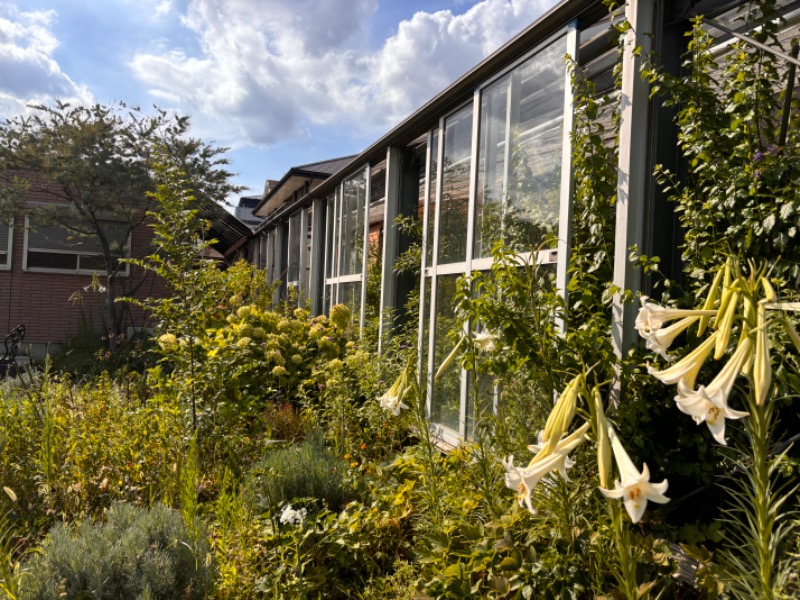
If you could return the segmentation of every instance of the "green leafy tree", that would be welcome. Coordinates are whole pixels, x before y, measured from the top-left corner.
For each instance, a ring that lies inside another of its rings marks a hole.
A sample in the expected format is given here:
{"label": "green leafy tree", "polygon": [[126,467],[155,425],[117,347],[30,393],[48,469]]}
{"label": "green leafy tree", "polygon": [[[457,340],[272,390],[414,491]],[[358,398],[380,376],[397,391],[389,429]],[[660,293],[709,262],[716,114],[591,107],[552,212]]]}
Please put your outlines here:
{"label": "green leafy tree", "polygon": [[[107,322],[113,342],[122,330],[125,304],[116,302],[119,296],[132,294],[138,282],[131,280],[123,283],[120,277],[125,251],[123,241],[148,218],[148,214],[161,208],[153,199],[156,148],[160,148],[179,164],[192,189],[197,202],[220,201],[229,193],[241,189],[228,181],[232,174],[224,168],[228,161],[222,156],[226,150],[187,136],[190,119],[157,108],[150,114],[124,104],[79,106],[58,102],[53,106],[31,106],[32,114],[17,116],[0,124],[0,186],[3,212],[10,216],[24,211],[38,225],[62,227],[76,246],[89,241],[101,247],[102,268],[98,265],[107,293]],[[35,205],[25,202],[33,194],[47,202]]]}

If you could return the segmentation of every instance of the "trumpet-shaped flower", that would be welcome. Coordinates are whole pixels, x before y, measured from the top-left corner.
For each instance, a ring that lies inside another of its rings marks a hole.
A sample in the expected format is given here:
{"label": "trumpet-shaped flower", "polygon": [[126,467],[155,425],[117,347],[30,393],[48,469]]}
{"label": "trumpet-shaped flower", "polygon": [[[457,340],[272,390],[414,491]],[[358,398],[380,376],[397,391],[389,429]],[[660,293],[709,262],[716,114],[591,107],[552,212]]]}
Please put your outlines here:
{"label": "trumpet-shaped flower", "polygon": [[615,488],[611,490],[600,488],[601,492],[607,497],[615,499],[621,499],[633,523],[638,523],[644,513],[648,500],[661,504],[669,502],[669,498],[664,495],[668,487],[667,479],[657,484],[650,483],[650,474],[647,465],[643,463],[642,472],[638,471],[619,440],[613,428],[609,426],[608,432],[617,466],[620,473],[620,479],[615,482]]}
{"label": "trumpet-shaped flower", "polygon": [[667,358],[666,353],[676,337],[702,317],[696,315],[684,318],[668,327],[651,331],[646,337],[647,340],[646,345],[647,349],[655,352]]}
{"label": "trumpet-shaped flower", "polygon": [[389,391],[379,398],[380,407],[392,413],[393,416],[398,416],[402,409],[406,409],[409,407],[401,401],[399,395],[391,395]]}
{"label": "trumpet-shaped flower", "polygon": [[388,391],[378,398],[380,407],[392,413],[393,416],[398,416],[401,410],[409,407],[402,402],[402,398],[406,391],[407,374],[404,370]]}
{"label": "trumpet-shaped flower", "polygon": [[499,337],[496,335],[484,330],[473,335],[473,344],[478,351],[486,353],[493,353],[497,348]]}
{"label": "trumpet-shaped flower", "polygon": [[706,423],[714,439],[722,445],[726,445],[725,434],[725,419],[737,419],[747,416],[747,412],[736,411],[728,407],[727,401],[733,387],[736,378],[751,356],[752,343],[749,337],[742,340],[733,355],[711,383],[707,386],[699,386],[697,390],[693,390],[682,383],[678,382],[678,394],[675,399],[678,408],[683,412],[691,416],[697,424]]}
{"label": "trumpet-shaped flower", "polygon": [[717,442],[727,446],[725,436],[725,419],[737,419],[748,416],[747,412],[737,411],[728,407],[725,396],[718,390],[714,392],[709,392],[709,388],[700,385],[697,390],[688,389],[678,383],[678,394],[675,398],[676,404],[681,411],[691,416],[697,424],[706,423],[712,435]]}
{"label": "trumpet-shaped flower", "polygon": [[673,365],[663,370],[659,371],[654,369],[648,365],[648,372],[663,383],[670,385],[677,384],[680,380],[686,388],[693,388],[697,375],[708,356],[715,345],[718,332],[714,332],[692,351],[679,361]]}
{"label": "trumpet-shaped flower", "polygon": [[706,316],[714,316],[717,310],[692,310],[667,308],[655,303],[647,302],[648,296],[642,296],[641,299],[642,306],[636,319],[635,323],[635,327],[639,332],[641,336],[647,339],[651,333],[662,328],[664,322],[672,320],[695,316],[699,317]]}
{"label": "trumpet-shaped flower", "polygon": [[589,424],[587,423],[571,434],[561,439],[553,452],[544,455],[546,444],[542,442],[529,446],[530,451],[537,453],[527,467],[515,467],[513,455],[502,462],[506,470],[505,481],[507,488],[518,491],[518,499],[520,506],[526,506],[530,512],[535,513],[530,497],[533,490],[540,480],[552,472],[557,470],[568,481],[567,470],[574,464],[567,454],[573,450],[584,440]]}
{"label": "trumpet-shaped flower", "polygon": [[554,453],[541,461],[523,468],[515,466],[513,455],[502,462],[506,470],[505,481],[507,487],[518,492],[517,498],[520,506],[524,506],[532,513],[536,512],[532,505],[531,498],[531,493],[541,479],[559,467],[566,469],[566,464],[562,455],[558,453]]}

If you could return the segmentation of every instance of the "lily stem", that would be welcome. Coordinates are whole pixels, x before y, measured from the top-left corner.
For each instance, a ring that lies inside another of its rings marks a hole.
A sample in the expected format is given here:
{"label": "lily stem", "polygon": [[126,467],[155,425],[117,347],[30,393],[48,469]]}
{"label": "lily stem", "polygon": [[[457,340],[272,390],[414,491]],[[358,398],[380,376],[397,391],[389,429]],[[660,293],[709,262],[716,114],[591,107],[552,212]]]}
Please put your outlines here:
{"label": "lily stem", "polygon": [[636,561],[633,552],[629,527],[623,517],[621,506],[616,502],[609,503],[615,542],[617,549],[619,568],[616,575],[620,590],[627,600],[638,600],[638,586],[636,574]]}

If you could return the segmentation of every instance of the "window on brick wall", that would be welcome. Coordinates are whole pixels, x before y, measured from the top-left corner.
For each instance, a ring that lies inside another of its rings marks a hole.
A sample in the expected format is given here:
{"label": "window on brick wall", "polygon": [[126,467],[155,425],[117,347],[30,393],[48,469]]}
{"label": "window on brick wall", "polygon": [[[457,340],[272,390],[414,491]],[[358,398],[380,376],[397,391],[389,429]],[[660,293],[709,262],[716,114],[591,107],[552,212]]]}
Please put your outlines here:
{"label": "window on brick wall", "polygon": [[[95,236],[82,235],[62,225],[37,222],[34,217],[26,216],[24,270],[29,271],[90,274],[106,271],[100,240]],[[112,252],[117,260],[130,256],[129,228],[126,223],[108,219],[99,222],[109,240]],[[121,266],[119,273],[127,275],[130,267],[126,264]]]}
{"label": "window on brick wall", "polygon": [[11,260],[11,253],[13,237],[13,228],[11,223],[0,223],[0,270],[6,270],[10,268]]}

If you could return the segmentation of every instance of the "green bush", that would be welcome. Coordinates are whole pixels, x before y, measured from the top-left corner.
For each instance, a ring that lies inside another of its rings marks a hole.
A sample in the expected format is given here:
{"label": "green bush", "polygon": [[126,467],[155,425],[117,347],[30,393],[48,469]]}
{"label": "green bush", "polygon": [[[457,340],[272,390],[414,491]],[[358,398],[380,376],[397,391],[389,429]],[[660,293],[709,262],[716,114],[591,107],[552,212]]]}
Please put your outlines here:
{"label": "green bush", "polygon": [[278,448],[270,451],[252,468],[250,476],[250,491],[257,504],[266,510],[273,510],[281,504],[290,502],[296,499],[316,499],[331,510],[337,510],[353,499],[354,493],[347,480],[348,469],[346,463],[325,446],[321,433],[316,432],[301,442],[287,447]]}
{"label": "green bush", "polygon": [[194,537],[187,529],[179,514],[159,504],[148,510],[118,503],[108,511],[106,522],[99,524],[87,519],[73,526],[62,524],[52,530],[42,545],[40,552],[26,564],[20,599],[25,600],[46,600],[82,598],[107,599],[192,599],[205,597],[210,590],[212,582],[212,569],[208,545],[205,536]]}

